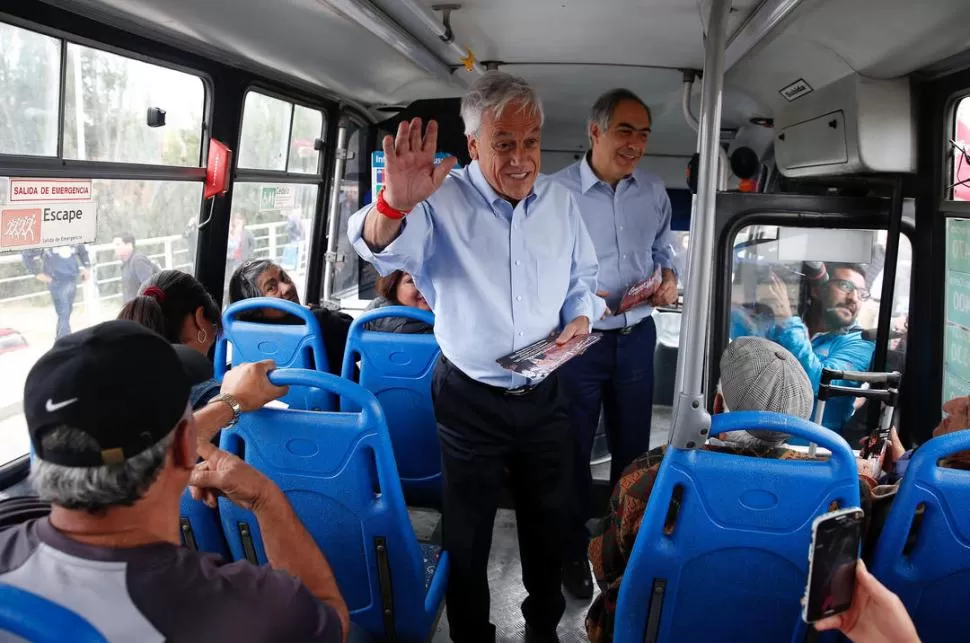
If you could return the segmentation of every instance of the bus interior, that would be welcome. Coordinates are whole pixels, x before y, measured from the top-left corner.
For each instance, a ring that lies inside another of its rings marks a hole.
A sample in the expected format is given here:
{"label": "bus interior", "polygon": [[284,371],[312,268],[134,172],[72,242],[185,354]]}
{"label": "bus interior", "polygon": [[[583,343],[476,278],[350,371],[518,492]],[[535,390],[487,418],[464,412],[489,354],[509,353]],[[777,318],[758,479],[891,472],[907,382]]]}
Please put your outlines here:
{"label": "bus interior", "polygon": [[[540,172],[549,175],[581,159],[588,148],[587,115],[595,97],[616,86],[632,89],[650,105],[652,130],[642,167],[662,178],[671,199],[680,270],[681,301],[654,313],[658,328],[651,446],[675,442],[678,396],[702,393],[709,406],[718,377],[717,358],[730,340],[770,316],[772,274],[780,276],[800,310],[809,304],[805,275],[820,261],[869,265],[859,322],[876,346],[871,371],[900,371],[897,431],[907,447],[929,441],[944,401],[970,392],[970,224],[970,7],[966,0],[624,0],[465,0],[445,6],[430,0],[38,0],[0,0],[0,208],[5,213],[0,268],[0,497],[28,495],[29,444],[21,401],[26,374],[67,323],[73,331],[116,317],[124,288],[114,239],[126,232],[159,268],[191,271],[224,306],[229,275],[246,259],[262,256],[279,262],[294,276],[302,301],[359,315],[375,296],[376,271],[353,250],[346,231],[350,215],[372,200],[383,180],[380,140],[408,118],[435,119],[440,125],[439,151],[469,161],[458,102],[479,75],[495,68],[527,79],[544,101]],[[97,221],[86,249],[90,262],[70,293],[56,293],[31,275],[17,246],[19,230],[5,217],[21,203],[59,183],[76,192]],[[497,518],[489,572],[498,640],[520,641],[522,588],[511,502]],[[879,414],[859,399],[841,432],[853,446],[875,427]],[[598,508],[607,512],[609,448],[599,434],[592,463]],[[563,640],[584,640],[587,602],[571,600],[559,631]],[[212,155],[220,143],[230,151],[227,183],[210,196]],[[436,513],[414,510],[415,530],[434,538]],[[448,640],[447,620],[441,618],[432,640]],[[695,315],[693,329],[681,323],[686,309]]]}

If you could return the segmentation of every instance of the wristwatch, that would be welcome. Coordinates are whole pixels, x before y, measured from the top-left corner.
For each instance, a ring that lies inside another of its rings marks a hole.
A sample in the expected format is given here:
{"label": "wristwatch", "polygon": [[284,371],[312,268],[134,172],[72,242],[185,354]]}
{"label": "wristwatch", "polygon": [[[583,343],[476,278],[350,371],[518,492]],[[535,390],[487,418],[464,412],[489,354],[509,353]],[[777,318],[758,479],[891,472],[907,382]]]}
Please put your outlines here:
{"label": "wristwatch", "polygon": [[218,402],[224,402],[230,407],[233,413],[233,419],[227,424],[225,428],[234,426],[238,421],[242,411],[241,406],[237,400],[231,394],[220,393],[211,399],[210,404]]}

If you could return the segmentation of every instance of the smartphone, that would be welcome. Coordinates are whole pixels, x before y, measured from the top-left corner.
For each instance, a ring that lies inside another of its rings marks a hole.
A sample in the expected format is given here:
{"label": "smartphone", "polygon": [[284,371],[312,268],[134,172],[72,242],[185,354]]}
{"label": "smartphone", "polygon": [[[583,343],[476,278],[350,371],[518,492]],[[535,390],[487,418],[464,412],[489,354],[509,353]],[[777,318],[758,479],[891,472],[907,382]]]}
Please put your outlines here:
{"label": "smartphone", "polygon": [[846,611],[850,606],[855,587],[856,565],[860,551],[863,511],[859,508],[849,508],[828,513],[816,518],[812,527],[812,541],[809,553],[809,571],[802,616],[805,623],[813,623],[824,618]]}
{"label": "smartphone", "polygon": [[860,452],[860,458],[870,461],[872,474],[877,481],[882,473],[883,466],[887,464],[886,458],[890,445],[890,434],[889,430],[879,430],[869,437]]}

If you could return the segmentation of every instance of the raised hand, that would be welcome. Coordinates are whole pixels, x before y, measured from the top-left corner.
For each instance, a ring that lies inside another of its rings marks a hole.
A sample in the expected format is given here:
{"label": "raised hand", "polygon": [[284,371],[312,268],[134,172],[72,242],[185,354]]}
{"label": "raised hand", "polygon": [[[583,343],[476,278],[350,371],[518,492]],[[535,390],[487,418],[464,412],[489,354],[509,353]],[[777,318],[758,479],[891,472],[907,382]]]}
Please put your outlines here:
{"label": "raised hand", "polygon": [[458,160],[454,157],[449,157],[436,166],[434,161],[437,144],[438,124],[433,120],[429,121],[425,135],[421,135],[422,119],[416,118],[408,122],[400,122],[396,137],[386,136],[383,140],[383,148],[385,156],[385,171],[384,198],[388,205],[396,210],[409,211],[426,199],[438,189]]}

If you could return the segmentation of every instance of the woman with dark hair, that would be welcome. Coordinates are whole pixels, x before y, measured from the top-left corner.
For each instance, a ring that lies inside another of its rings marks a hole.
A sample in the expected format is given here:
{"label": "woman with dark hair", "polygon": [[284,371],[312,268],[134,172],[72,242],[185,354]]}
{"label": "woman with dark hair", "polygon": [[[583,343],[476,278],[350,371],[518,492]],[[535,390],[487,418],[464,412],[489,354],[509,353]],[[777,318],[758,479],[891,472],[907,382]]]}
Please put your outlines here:
{"label": "woman with dark hair", "polygon": [[[258,297],[268,297],[282,299],[301,305],[296,286],[285,270],[273,261],[266,259],[255,259],[242,264],[232,275],[229,282],[229,302],[234,303],[247,299]],[[322,332],[330,373],[340,375],[349,329],[353,319],[348,315],[322,307],[313,306],[309,308],[318,321]],[[251,321],[290,324],[301,323],[299,320],[281,311],[273,309],[264,309],[248,317]]]}
{"label": "woman with dark hair", "polygon": [[[376,288],[380,296],[372,301],[366,309],[367,311],[389,306],[405,306],[427,311],[431,310],[430,306],[414,284],[413,278],[408,272],[397,270],[377,280]],[[421,321],[402,317],[387,317],[367,323],[366,330],[397,333],[433,333],[433,326]]]}
{"label": "woman with dark hair", "polygon": [[193,384],[190,400],[194,410],[203,407],[219,392],[220,384],[213,378],[213,368],[208,355],[220,331],[221,316],[217,304],[202,284],[190,274],[175,270],[165,270],[154,275],[141,286],[140,294],[126,304],[119,313],[118,318],[135,321],[153,330],[174,344]]}

